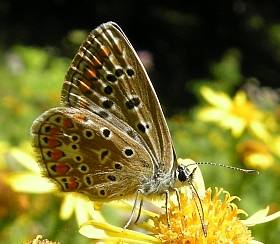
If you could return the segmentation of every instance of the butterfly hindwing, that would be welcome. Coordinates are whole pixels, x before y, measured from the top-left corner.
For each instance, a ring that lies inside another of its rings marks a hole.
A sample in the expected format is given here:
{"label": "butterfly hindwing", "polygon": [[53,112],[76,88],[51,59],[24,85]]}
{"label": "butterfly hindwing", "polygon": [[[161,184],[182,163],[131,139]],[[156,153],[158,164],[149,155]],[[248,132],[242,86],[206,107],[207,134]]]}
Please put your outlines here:
{"label": "butterfly hindwing", "polygon": [[44,113],[33,123],[32,128],[33,141],[40,163],[43,168],[45,175],[56,182],[63,191],[72,191],[84,193],[94,200],[111,200],[118,199],[129,196],[135,193],[135,189],[139,189],[145,177],[151,178],[154,170],[149,154],[143,147],[133,140],[125,133],[114,127],[106,120],[86,109],[80,108],[72,108],[60,107],[51,109]]}
{"label": "butterfly hindwing", "polygon": [[62,91],[62,103],[66,106],[78,108],[84,108],[94,113],[105,120],[109,122],[111,127],[116,127],[142,146],[150,153],[153,163],[163,171],[169,172],[173,165],[173,150],[171,136],[158,100],[156,94],[143,66],[131,44],[118,26],[115,23],[109,22],[98,27],[92,31],[86,40],[81,46],[70,67],[66,76]]}

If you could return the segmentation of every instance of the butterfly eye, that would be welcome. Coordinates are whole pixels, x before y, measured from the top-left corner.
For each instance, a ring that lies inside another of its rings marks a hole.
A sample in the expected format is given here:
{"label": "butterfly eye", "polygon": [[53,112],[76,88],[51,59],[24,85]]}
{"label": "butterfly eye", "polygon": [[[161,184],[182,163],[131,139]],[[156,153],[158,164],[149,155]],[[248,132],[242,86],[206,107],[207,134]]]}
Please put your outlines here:
{"label": "butterfly eye", "polygon": [[186,173],[184,169],[181,167],[179,168],[178,169],[178,176],[177,176],[179,181],[181,182],[185,182],[187,179]]}

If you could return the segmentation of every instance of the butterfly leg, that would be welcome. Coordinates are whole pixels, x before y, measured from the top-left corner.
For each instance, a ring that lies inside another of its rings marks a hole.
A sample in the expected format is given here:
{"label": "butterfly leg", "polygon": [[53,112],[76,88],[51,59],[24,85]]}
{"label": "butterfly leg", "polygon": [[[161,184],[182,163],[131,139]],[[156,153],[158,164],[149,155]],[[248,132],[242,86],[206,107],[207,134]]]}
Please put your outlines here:
{"label": "butterfly leg", "polygon": [[170,219],[168,209],[168,205],[170,197],[169,191],[167,190],[163,193],[165,193],[165,212],[167,220],[168,228],[170,228]]}
{"label": "butterfly leg", "polygon": [[181,209],[181,203],[179,190],[176,188],[174,189],[175,191],[178,204],[178,207],[180,211]]}
{"label": "butterfly leg", "polygon": [[138,221],[141,215],[141,212],[143,204],[143,198],[141,198],[139,206],[138,214],[136,219],[134,223],[136,224]]}
{"label": "butterfly leg", "polygon": [[[176,188],[174,188],[174,192],[175,191],[178,204],[178,208],[180,212],[182,210],[181,206],[181,202],[180,193],[178,189]],[[181,219],[181,227],[180,225],[182,235],[184,236],[184,232],[182,231],[185,229],[184,218],[186,217],[182,216]]]}
{"label": "butterfly leg", "polygon": [[[127,222],[123,228],[126,229],[127,229],[129,225],[130,225],[134,215],[134,213],[136,209],[137,204],[140,194],[142,194],[142,192],[140,189],[138,190],[137,191],[133,207],[129,218]],[[139,206],[143,207],[141,205],[143,204],[139,203],[142,204]]]}
{"label": "butterfly leg", "polygon": [[197,191],[193,184],[190,182],[189,181],[191,191],[194,198],[194,202],[196,206],[200,220],[203,232],[205,237],[207,236],[207,225],[205,223],[204,211],[202,203]]}

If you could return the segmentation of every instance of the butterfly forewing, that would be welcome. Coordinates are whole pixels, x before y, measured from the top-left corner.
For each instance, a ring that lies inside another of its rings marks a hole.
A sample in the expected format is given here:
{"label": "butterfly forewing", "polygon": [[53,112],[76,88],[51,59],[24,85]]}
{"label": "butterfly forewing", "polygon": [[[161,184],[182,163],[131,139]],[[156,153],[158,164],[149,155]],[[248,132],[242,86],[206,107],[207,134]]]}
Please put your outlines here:
{"label": "butterfly forewing", "polygon": [[93,30],[80,48],[71,65],[66,76],[62,91],[62,103],[66,106],[78,108],[84,108],[96,114],[96,120],[101,118],[107,121],[111,127],[115,127],[128,135],[134,141],[141,145],[150,153],[154,165],[164,171],[170,171],[173,165],[173,149],[170,134],[158,100],[152,85],[141,62],[132,46],[124,34],[115,23],[109,22]]}
{"label": "butterfly forewing", "polygon": [[[34,146],[39,157],[41,166],[43,166],[46,176],[56,181],[63,191],[72,191],[84,193],[94,200],[102,200],[106,201],[118,199],[129,196],[135,193],[135,189],[140,189],[146,177],[151,178],[154,170],[151,157],[145,149],[125,133],[112,125],[104,119],[88,110],[81,108],[69,108],[62,107],[51,109],[40,116],[34,123],[32,127]],[[144,176],[141,172],[145,172]]]}

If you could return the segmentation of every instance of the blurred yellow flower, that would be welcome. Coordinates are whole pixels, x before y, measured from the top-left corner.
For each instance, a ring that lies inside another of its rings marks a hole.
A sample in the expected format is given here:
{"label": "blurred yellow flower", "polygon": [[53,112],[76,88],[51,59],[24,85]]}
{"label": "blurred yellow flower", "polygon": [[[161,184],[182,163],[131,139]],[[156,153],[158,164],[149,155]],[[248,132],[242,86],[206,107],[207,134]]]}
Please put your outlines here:
{"label": "blurred yellow flower", "polygon": [[234,98],[232,99],[226,94],[222,92],[217,92],[207,87],[202,87],[201,92],[202,96],[212,105],[201,109],[198,113],[198,119],[205,121],[210,121],[218,123],[222,128],[230,129],[232,133],[235,137],[239,137],[243,133],[246,128],[250,129],[256,136],[266,141],[269,135],[263,121],[264,115],[255,105],[248,100],[246,94],[242,91],[237,92]]}
{"label": "blurred yellow flower", "polygon": [[273,137],[272,138],[269,144],[269,145],[273,153],[279,157],[280,157],[280,135],[277,135]]}
{"label": "blurred yellow flower", "polygon": [[254,140],[247,140],[237,146],[237,150],[244,164],[249,168],[259,169],[264,170],[270,168],[274,165],[275,161],[273,156],[267,145],[262,142]]}
{"label": "blurred yellow flower", "polygon": [[7,95],[2,98],[3,107],[12,111],[16,114],[19,115],[21,115],[27,112],[28,108],[28,106],[20,100],[20,98],[14,96],[8,95]]}
{"label": "blurred yellow flower", "polygon": [[[105,221],[101,221],[92,220],[82,225],[80,229],[81,234],[89,238],[102,241],[104,243],[196,243],[261,243],[254,240],[248,227],[258,224],[268,222],[280,217],[280,211],[267,217],[268,209],[261,210],[246,220],[240,220],[239,215],[243,214],[247,215],[243,210],[239,209],[233,201],[240,198],[231,195],[222,189],[215,188],[214,192],[210,187],[203,193],[204,185],[196,185],[204,181],[198,178],[193,180],[198,190],[204,213],[203,221],[197,210],[197,203],[191,194],[181,191],[181,209],[178,208],[176,198],[171,198],[168,211],[170,220],[170,227],[167,226],[166,214],[152,213],[148,214],[149,218],[146,222],[138,225],[139,231],[128,230],[112,225]],[[202,224],[206,226],[207,234],[205,237],[202,228]]]}
{"label": "blurred yellow flower", "polygon": [[59,193],[57,186],[41,175],[41,171],[37,163],[32,156],[25,152],[32,150],[25,144],[23,150],[15,148],[10,150],[10,155],[22,166],[27,170],[24,171],[11,173],[6,176],[6,182],[10,185],[13,190],[18,192],[38,194],[49,193],[53,192],[62,195],[63,199],[59,215],[61,219],[65,220],[70,218],[74,212],[75,213],[78,226],[93,218],[96,219],[103,219],[99,212],[94,210],[94,206],[93,202],[77,193]]}

